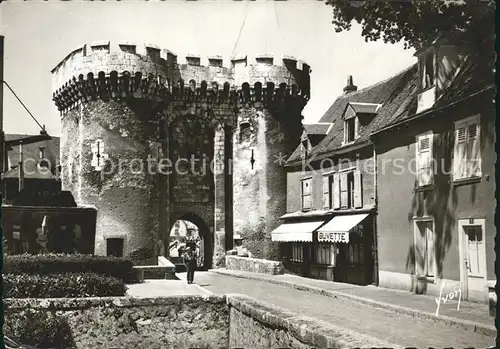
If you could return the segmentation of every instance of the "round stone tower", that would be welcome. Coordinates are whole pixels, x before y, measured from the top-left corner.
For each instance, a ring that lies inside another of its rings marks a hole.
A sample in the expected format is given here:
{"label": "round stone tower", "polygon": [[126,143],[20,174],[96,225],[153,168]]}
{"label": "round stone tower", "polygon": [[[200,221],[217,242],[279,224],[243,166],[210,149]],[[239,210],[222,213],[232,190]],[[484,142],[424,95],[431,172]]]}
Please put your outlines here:
{"label": "round stone tower", "polygon": [[61,113],[61,155],[63,188],[72,191],[78,204],[94,205],[98,210],[95,254],[115,253],[118,240],[124,255],[143,248],[168,255],[168,248],[160,252],[159,245],[168,246],[170,230],[176,219],[187,219],[198,225],[204,241],[206,267],[220,265],[226,250],[232,248],[234,234],[241,235],[252,252],[261,257],[272,258],[274,254],[269,234],[279,223],[279,217],[286,212],[286,176],[282,161],[293,152],[301,137],[301,112],[309,97],[309,66],[291,57],[275,57],[268,55],[235,58],[225,63],[220,56],[203,58],[188,55],[182,63],[174,53],[148,44],[138,45],[127,42],[113,43],[106,41],[78,47],[53,69],[53,99]]}

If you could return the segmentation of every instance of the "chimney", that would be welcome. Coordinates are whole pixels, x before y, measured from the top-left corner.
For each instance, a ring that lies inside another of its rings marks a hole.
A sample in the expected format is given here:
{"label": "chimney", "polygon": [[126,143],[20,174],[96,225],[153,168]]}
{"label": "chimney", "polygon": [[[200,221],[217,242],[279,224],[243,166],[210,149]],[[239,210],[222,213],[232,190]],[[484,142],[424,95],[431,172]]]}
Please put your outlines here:
{"label": "chimney", "polygon": [[21,192],[23,190],[24,186],[24,170],[23,161],[24,163],[23,156],[23,143],[24,142],[20,141],[19,148],[19,192]]}
{"label": "chimney", "polygon": [[44,157],[44,151],[45,147],[43,146],[41,146],[39,147],[40,153],[39,168],[44,168],[48,169],[49,168],[49,164],[47,160]]}
{"label": "chimney", "polygon": [[349,75],[347,81],[347,85],[344,87],[343,92],[344,90],[344,95],[346,95],[352,92],[356,92],[358,87],[353,84],[353,79],[351,75]]}

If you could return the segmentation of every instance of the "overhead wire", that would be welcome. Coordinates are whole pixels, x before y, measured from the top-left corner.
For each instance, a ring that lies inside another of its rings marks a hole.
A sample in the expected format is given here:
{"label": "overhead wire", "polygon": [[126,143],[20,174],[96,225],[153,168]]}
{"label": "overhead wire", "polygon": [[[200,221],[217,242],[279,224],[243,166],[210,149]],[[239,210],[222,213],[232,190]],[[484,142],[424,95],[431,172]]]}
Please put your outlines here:
{"label": "overhead wire", "polygon": [[46,132],[45,128],[41,125],[35,117],[26,106],[14,91],[10,86],[5,80],[0,81],[3,82],[8,88],[18,101],[24,108],[32,118],[38,125],[42,131],[42,132],[46,133]]}

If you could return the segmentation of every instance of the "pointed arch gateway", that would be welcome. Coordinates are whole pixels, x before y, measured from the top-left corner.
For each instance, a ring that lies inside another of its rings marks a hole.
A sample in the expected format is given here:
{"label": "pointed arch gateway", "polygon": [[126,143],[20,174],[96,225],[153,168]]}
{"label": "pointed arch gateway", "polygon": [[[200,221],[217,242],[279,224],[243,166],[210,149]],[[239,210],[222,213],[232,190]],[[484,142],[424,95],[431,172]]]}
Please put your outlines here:
{"label": "pointed arch gateway", "polygon": [[[170,236],[172,249],[177,249],[177,246],[173,244],[177,237],[175,235],[176,222],[181,221],[184,229],[190,229],[189,224],[186,225],[185,222],[193,223],[191,224],[197,227],[197,234],[201,241],[197,244],[200,248],[199,252],[202,262],[198,267],[204,270],[212,269],[213,253],[213,238],[209,226],[201,217],[194,213],[190,212],[187,212],[176,215],[172,221],[170,229]],[[181,263],[180,257],[177,263]],[[178,239],[179,242],[185,239]],[[194,236],[194,240],[196,240],[196,236]],[[184,235],[182,233],[178,235]]]}

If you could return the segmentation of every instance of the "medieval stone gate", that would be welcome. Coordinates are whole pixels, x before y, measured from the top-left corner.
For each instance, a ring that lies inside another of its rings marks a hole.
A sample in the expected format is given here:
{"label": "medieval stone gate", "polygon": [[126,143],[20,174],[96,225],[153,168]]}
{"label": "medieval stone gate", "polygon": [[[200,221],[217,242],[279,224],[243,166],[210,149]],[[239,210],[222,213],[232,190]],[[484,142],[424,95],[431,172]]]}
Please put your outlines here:
{"label": "medieval stone gate", "polygon": [[208,57],[208,66],[202,66],[201,57],[187,56],[185,64],[178,63],[176,54],[150,45],[138,46],[126,42],[113,44],[106,41],[82,46],[73,51],[53,69],[53,99],[61,113],[61,159],[63,188],[72,191],[79,205],[94,205],[98,210],[95,254],[104,254],[110,241],[122,240],[125,255],[144,247],[161,254],[158,245],[168,246],[170,229],[177,219],[188,217],[207,228],[202,232],[209,254],[205,259],[207,267],[219,265],[226,250],[232,249],[234,233],[240,234],[252,252],[259,256],[269,258],[275,253],[269,234],[279,223],[279,218],[286,211],[286,174],[281,160],[292,152],[300,141],[302,110],[309,98],[310,67],[291,57],[276,58],[268,55],[232,59],[228,68],[220,56]]}

